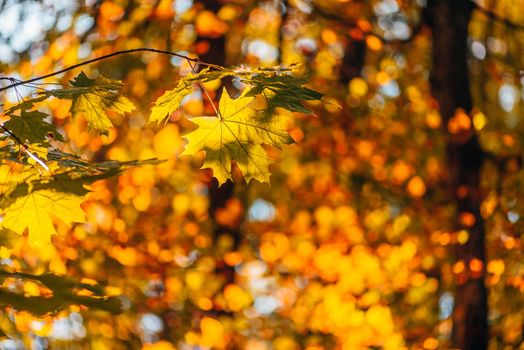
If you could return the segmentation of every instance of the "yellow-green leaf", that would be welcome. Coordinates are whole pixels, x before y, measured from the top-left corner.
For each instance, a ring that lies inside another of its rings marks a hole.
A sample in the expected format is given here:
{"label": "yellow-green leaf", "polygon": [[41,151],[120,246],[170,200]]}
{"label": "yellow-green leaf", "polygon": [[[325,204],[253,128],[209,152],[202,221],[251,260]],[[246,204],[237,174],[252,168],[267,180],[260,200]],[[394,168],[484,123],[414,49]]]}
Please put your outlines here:
{"label": "yellow-green leaf", "polygon": [[268,169],[269,159],[261,144],[265,144],[278,147],[284,144],[288,144],[293,141],[285,130],[288,120],[280,116],[270,116],[264,115],[252,107],[254,97],[246,96],[249,92],[248,88],[236,99],[232,99],[224,88],[219,104],[218,116],[212,117],[199,117],[190,119],[193,123],[197,124],[198,128],[184,136],[188,142],[182,155],[193,155],[204,149],[206,153],[206,159],[202,167],[212,169],[220,185],[231,178],[231,161],[235,161],[248,182],[252,179],[268,183],[270,174]]}
{"label": "yellow-green leaf", "polygon": [[105,111],[109,110],[123,114],[131,111],[135,109],[134,105],[125,97],[119,93],[123,85],[121,81],[113,80],[102,77],[98,77],[94,79],[88,78],[82,71],[75,79],[71,81],[72,88],[57,90],[52,90],[46,93],[61,98],[67,98],[73,101],[70,110],[74,117],[84,115],[90,128],[99,130],[102,134],[108,134],[109,130],[112,124]]}
{"label": "yellow-green leaf", "polygon": [[188,80],[195,76],[190,73],[187,77],[180,79],[177,85],[174,89],[167,91],[155,101],[154,106],[151,111],[149,122],[159,122],[163,120],[179,108],[183,98],[191,93],[193,89],[193,82]]}
{"label": "yellow-green leaf", "polygon": [[59,192],[48,189],[40,189],[19,197],[4,210],[4,217],[2,221],[2,226],[19,234],[23,234],[26,228],[28,229],[30,242],[37,245],[48,243],[51,236],[56,232],[53,226],[52,217],[58,218],[66,224],[70,225],[74,222],[84,222],[85,218],[84,213],[80,206],[82,201],[82,197],[73,193]]}

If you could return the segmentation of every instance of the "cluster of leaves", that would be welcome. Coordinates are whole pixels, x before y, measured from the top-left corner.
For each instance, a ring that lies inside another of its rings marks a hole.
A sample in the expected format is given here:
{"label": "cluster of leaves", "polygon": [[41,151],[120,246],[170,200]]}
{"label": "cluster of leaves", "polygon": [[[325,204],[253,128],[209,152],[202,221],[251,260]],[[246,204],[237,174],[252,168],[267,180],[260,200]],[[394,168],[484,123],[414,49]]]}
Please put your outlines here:
{"label": "cluster of leaves", "polygon": [[[227,77],[234,77],[247,86],[236,99],[232,99],[224,87],[215,116],[190,118],[199,128],[185,136],[188,143],[182,155],[193,155],[202,150],[206,151],[206,159],[202,167],[212,169],[220,185],[231,179],[231,162],[234,161],[239,167],[248,183],[252,179],[269,183],[268,158],[262,146],[264,144],[278,148],[293,141],[286,130],[290,120],[284,115],[276,113],[277,106],[291,112],[313,113],[302,102],[309,100],[319,100],[323,95],[304,86],[306,79],[291,75],[289,69],[274,69],[260,68],[255,70],[241,69],[204,70],[195,74],[189,74],[180,80],[175,88],[166,92],[155,102],[150,120],[160,122],[180,107],[182,100],[193,91],[193,84],[208,82]],[[254,102],[258,98],[264,101],[263,108],[258,109]]]}

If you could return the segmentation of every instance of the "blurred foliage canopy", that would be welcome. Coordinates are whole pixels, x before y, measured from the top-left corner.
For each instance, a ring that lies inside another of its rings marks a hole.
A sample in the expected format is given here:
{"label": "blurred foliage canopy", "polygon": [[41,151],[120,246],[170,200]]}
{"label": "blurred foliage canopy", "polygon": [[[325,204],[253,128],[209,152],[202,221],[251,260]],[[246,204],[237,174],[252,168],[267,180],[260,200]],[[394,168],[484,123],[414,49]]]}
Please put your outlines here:
{"label": "blurred foliage canopy", "polygon": [[524,12],[520,1],[421,0],[411,1],[383,0],[138,0],[32,1],[0,0],[0,102],[2,106],[0,144],[0,313],[1,347],[17,349],[268,349],[283,350],[357,349],[523,348],[524,265],[521,260],[524,181],[522,162],[524,80],[522,76]]}

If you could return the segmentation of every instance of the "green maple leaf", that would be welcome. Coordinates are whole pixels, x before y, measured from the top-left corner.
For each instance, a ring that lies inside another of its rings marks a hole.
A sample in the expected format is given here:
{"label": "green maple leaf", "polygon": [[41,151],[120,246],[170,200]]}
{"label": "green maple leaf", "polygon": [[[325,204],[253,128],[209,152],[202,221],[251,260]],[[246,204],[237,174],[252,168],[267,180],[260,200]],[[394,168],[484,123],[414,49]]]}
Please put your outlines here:
{"label": "green maple leaf", "polygon": [[63,140],[60,134],[56,132],[56,128],[52,124],[45,121],[48,116],[47,114],[37,111],[28,111],[22,110],[20,117],[11,115],[11,119],[3,124],[4,126],[20,139],[22,142],[37,143],[42,143],[46,141],[46,137],[51,133],[57,140]]}
{"label": "green maple leaf", "polygon": [[202,168],[211,168],[220,185],[232,177],[230,173],[231,169],[231,161],[235,161],[248,182],[252,179],[268,183],[270,174],[268,169],[269,159],[261,144],[271,145],[278,148],[284,144],[288,144],[293,141],[285,130],[288,120],[280,116],[270,116],[261,114],[251,106],[255,98],[248,95],[249,89],[245,90],[237,99],[232,99],[224,88],[219,104],[218,116],[210,117],[197,117],[190,120],[198,126],[197,129],[183,136],[188,142],[182,155],[193,155],[204,149],[206,153],[206,158]]}
{"label": "green maple leaf", "polygon": [[[103,290],[102,286],[82,283],[65,276],[48,273],[36,275],[20,272],[10,272],[0,268],[0,278],[13,278],[24,281],[32,281],[45,286],[52,291],[52,296],[28,296],[10,291],[6,288],[0,288],[0,306],[10,306],[20,311],[22,310],[27,311],[35,315],[43,315],[53,313],[65,308],[70,305],[83,305],[92,308],[104,310],[115,313],[121,312],[123,308],[121,301],[117,298],[103,295]],[[88,296],[79,294],[83,290],[90,291],[92,294]]]}
{"label": "green maple leaf", "polygon": [[264,74],[255,74],[247,80],[243,79],[248,83],[254,85],[250,94],[253,95],[263,93],[268,103],[268,109],[271,111],[278,107],[286,109],[292,112],[299,112],[307,114],[313,113],[311,110],[303,105],[303,101],[310,100],[318,100],[322,98],[322,94],[316,91],[303,86],[308,80],[302,77],[296,77],[292,75],[283,74],[275,75],[268,75],[267,72]]}
{"label": "green maple leaf", "polygon": [[163,120],[179,108],[183,98],[191,93],[193,89],[193,81],[189,81],[193,76],[192,74],[188,74],[188,76],[180,79],[177,85],[174,89],[167,91],[155,101],[154,106],[151,111],[149,122],[159,122]]}
{"label": "green maple leaf", "polygon": [[30,242],[37,245],[50,242],[50,237],[57,232],[53,226],[52,217],[56,217],[66,224],[70,225],[74,222],[85,222],[85,218],[84,213],[80,206],[83,199],[79,192],[78,188],[66,186],[64,191],[58,191],[49,186],[40,186],[30,190],[28,185],[20,184],[12,195],[13,199],[9,201],[3,211],[4,216],[2,222],[2,226],[19,234],[23,234],[27,228],[29,234]]}
{"label": "green maple leaf", "polygon": [[71,81],[72,88],[57,90],[51,90],[45,93],[57,97],[71,99],[72,103],[70,111],[74,117],[84,115],[90,128],[98,130],[103,134],[108,134],[109,128],[113,126],[105,111],[110,110],[122,114],[129,112],[135,109],[134,105],[125,97],[120,94],[123,83],[120,81],[108,79],[104,77],[98,77],[94,79],[88,78],[82,71],[75,79]]}

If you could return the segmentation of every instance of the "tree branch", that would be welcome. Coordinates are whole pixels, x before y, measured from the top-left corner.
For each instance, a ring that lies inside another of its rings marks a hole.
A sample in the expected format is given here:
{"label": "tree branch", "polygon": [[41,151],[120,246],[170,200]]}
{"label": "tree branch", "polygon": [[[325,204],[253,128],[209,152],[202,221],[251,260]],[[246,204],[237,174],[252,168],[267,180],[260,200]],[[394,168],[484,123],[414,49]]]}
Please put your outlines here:
{"label": "tree branch", "polygon": [[[11,77],[0,77],[0,80],[8,80],[12,83],[1,88],[0,87],[0,92],[22,85],[28,84],[61,74],[74,69],[116,56],[126,54],[138,52],[151,52],[178,57],[187,60],[190,64],[193,70],[196,69],[194,65],[199,64],[219,70],[224,69],[221,66],[207,63],[200,60],[183,55],[174,52],[149,48],[137,48],[135,49],[123,50],[88,60],[75,64],[54,72],[33,78],[24,81],[15,79]],[[21,146],[26,154],[45,169],[49,171],[48,166],[40,159],[30,151],[28,147],[21,139],[2,124],[0,124],[0,128],[3,130]]]}
{"label": "tree branch", "polygon": [[[219,70],[223,69],[223,67],[216,65],[207,63],[200,60],[176,53],[174,52],[149,48],[137,48],[135,49],[117,51],[110,54],[84,61],[79,63],[45,75],[33,78],[23,81],[19,81],[0,88],[0,92],[22,85],[45,79],[46,78],[58,75],[66,72],[92,63],[110,58],[115,56],[132,53],[139,52],[152,52],[167,55],[178,57],[194,63],[199,64]],[[4,77],[0,77],[0,80],[11,79]]]}

